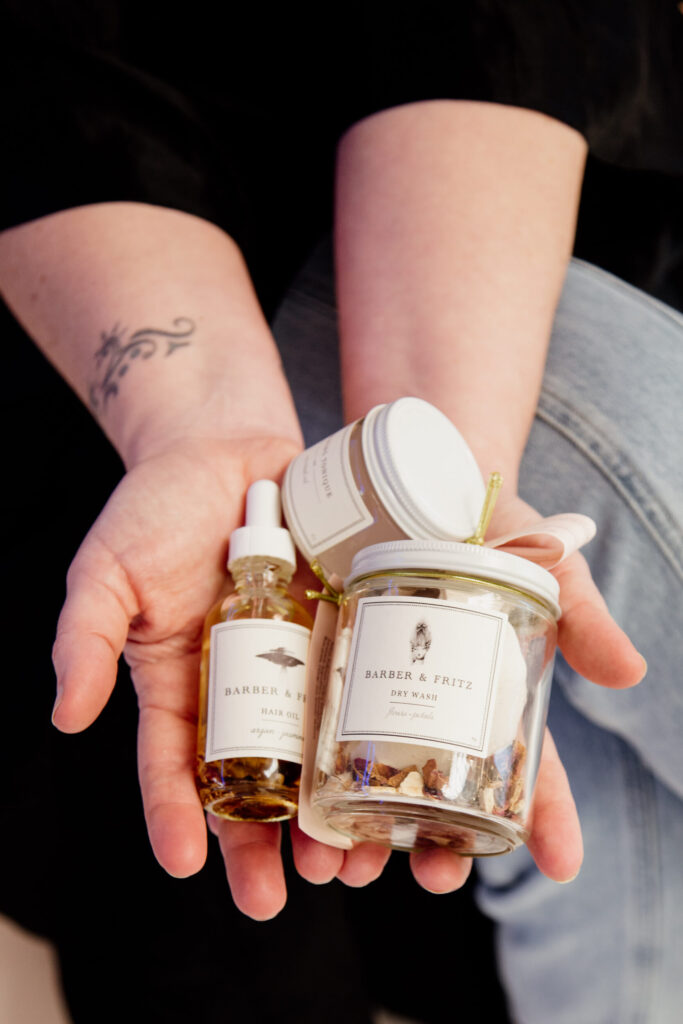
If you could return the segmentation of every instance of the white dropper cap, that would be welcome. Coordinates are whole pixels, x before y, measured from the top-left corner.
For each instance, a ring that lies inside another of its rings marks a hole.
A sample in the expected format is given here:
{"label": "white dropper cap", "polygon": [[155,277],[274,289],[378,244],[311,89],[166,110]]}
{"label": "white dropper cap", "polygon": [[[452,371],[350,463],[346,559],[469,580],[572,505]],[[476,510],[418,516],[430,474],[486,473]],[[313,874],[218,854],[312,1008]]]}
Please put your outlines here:
{"label": "white dropper cap", "polygon": [[228,569],[239,559],[254,557],[263,557],[294,571],[296,564],[295,548],[289,531],[281,526],[280,490],[275,482],[268,480],[260,480],[253,483],[248,489],[246,499],[246,525],[235,530],[231,535],[229,548]]}

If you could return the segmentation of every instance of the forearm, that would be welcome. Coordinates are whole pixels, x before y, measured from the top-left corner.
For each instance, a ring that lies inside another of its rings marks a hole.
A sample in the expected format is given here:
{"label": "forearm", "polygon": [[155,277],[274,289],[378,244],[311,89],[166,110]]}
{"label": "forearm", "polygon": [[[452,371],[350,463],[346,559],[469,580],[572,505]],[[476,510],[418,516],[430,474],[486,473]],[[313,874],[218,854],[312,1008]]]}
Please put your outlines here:
{"label": "forearm", "polygon": [[181,440],[208,437],[248,438],[276,435],[299,446],[300,436],[296,415],[276,349],[238,248],[226,234],[207,222],[176,211],[139,204],[111,203],[65,211],[5,232],[0,239],[1,285],[8,305],[54,365],[93,412],[128,466]]}
{"label": "forearm", "polygon": [[357,124],[341,142],[338,161],[336,250],[345,408],[351,420],[375,404],[410,393],[430,400],[452,418],[471,445],[484,472],[500,468],[513,485],[537,401],[551,326],[571,249],[586,146],[581,136],[566,126],[534,112],[490,104],[442,101],[410,105],[386,111]]}

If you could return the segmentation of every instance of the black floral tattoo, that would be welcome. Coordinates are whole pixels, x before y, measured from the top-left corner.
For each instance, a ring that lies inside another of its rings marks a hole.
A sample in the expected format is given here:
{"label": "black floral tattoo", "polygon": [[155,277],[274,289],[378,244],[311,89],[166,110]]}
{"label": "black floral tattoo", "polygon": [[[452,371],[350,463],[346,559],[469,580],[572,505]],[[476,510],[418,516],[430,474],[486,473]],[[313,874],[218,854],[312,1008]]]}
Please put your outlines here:
{"label": "black floral tattoo", "polygon": [[188,318],[181,317],[173,320],[172,325],[175,330],[165,330],[158,328],[145,328],[135,331],[126,342],[127,329],[116,325],[110,332],[101,332],[102,344],[95,354],[97,380],[91,383],[89,391],[91,404],[96,412],[105,412],[109,399],[119,394],[119,382],[127,373],[131,365],[136,359],[148,360],[161,351],[164,357],[168,357],[179,348],[191,345],[190,339],[195,332],[195,323]]}

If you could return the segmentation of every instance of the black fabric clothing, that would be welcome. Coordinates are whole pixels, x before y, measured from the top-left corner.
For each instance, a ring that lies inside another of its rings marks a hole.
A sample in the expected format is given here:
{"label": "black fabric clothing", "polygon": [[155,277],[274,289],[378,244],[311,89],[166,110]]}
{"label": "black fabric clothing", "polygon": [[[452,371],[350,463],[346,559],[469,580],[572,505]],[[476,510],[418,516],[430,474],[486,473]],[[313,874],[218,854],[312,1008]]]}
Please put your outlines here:
{"label": "black fabric clothing", "polygon": [[612,169],[625,196],[624,221],[636,205],[649,208],[648,192],[662,192],[678,205],[678,222],[668,236],[656,216],[648,226],[660,262],[676,261],[683,177],[683,17],[675,0],[466,0],[455,3],[349,2],[332,6],[203,3],[191,9],[127,0],[91,5],[82,0],[6,0],[6,59],[10,85],[3,136],[11,145],[0,225],[9,227],[67,207],[108,200],[131,200],[178,208],[215,222],[235,239],[245,256],[266,312],[270,315],[287,282],[331,220],[334,149],[341,134],[354,122],[390,106],[427,99],[460,98],[530,107],[572,125],[586,137],[600,178]]}

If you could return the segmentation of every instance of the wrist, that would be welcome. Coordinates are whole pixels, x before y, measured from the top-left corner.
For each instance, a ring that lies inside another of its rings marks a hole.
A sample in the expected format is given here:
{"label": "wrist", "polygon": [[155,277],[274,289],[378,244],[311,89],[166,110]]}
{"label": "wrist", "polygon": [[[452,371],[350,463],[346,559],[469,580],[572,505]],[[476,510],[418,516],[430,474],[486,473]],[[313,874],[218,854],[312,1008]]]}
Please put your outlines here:
{"label": "wrist", "polygon": [[360,396],[356,391],[345,403],[345,420],[350,423],[364,416],[372,407],[410,395],[421,398],[435,406],[451,420],[472,451],[485,481],[494,472],[499,472],[503,477],[506,494],[516,492],[520,464],[531,422],[525,421],[518,406],[513,417],[507,417],[503,424],[499,409],[494,416],[490,407],[479,401],[471,401],[467,394],[454,395],[456,388],[444,390],[437,383],[432,387],[415,387],[415,383],[407,381],[403,384],[396,382],[391,386],[364,388]]}
{"label": "wrist", "polygon": [[113,203],[67,210],[6,232],[0,246],[3,266],[2,283],[9,306],[31,336],[92,412],[128,467],[188,439],[278,436],[300,445],[299,425],[273,339],[258,302],[244,260],[235,242],[212,224],[176,211],[131,203]]}
{"label": "wrist", "polygon": [[498,432],[492,423],[486,422],[485,418],[475,420],[461,416],[457,408],[452,410],[443,410],[452,420],[472,451],[485,481],[495,472],[500,473],[503,479],[504,493],[509,494],[517,492],[520,463],[527,434],[520,431],[516,438],[510,432]]}
{"label": "wrist", "polygon": [[134,417],[122,412],[108,433],[127,469],[170,450],[185,447],[201,450],[203,445],[242,448],[270,444],[289,452],[291,459],[303,449],[303,439],[291,398],[286,391],[277,402],[272,395],[268,408],[249,400],[250,395],[234,396],[227,388],[200,396],[183,407],[151,403],[136,411]]}
{"label": "wrist", "polygon": [[585,142],[573,129],[535,112],[501,105],[460,101],[438,101],[393,108],[356,124],[340,143],[337,170],[336,275],[347,418],[360,416],[372,405],[411,393],[433,403],[453,421],[471,447],[485,476],[496,469],[506,477],[506,489],[515,485],[542,381],[548,340],[571,249],[586,147]]}

